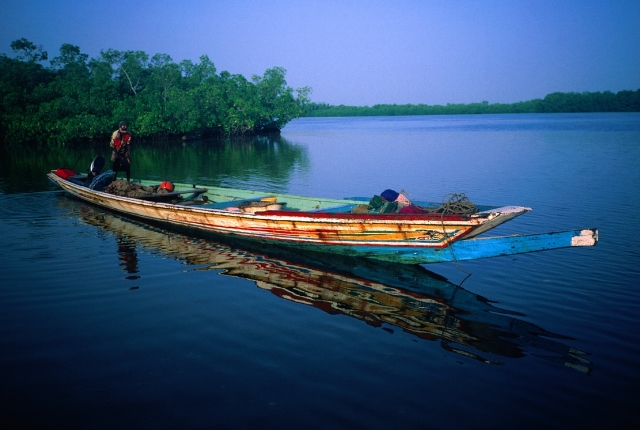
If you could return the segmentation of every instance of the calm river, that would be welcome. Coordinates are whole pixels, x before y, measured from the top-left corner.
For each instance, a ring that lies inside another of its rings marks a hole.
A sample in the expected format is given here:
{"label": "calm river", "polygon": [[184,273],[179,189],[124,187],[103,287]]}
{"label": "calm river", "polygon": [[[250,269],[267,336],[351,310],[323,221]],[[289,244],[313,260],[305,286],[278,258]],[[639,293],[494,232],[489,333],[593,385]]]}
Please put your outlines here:
{"label": "calm river", "polygon": [[144,144],[134,142],[132,176],[191,183],[274,190],[330,197],[372,196],[387,188],[404,189],[412,198],[440,202],[449,193],[464,193],[475,204],[532,206],[533,211],[496,229],[495,234],[538,233],[590,227],[600,228],[600,242],[596,247],[568,249],[466,262],[404,267],[287,255],[276,250],[243,248],[233,244],[151,227],[68,198],[47,181],[45,173],[59,166],[85,171],[94,155],[108,155],[107,144],[88,148],[2,151],[0,162],[0,269],[0,428],[173,429],[177,428],[372,429],[507,429],[637,428],[640,424],[640,286],[640,113],[342,118],[304,118],[291,122],[277,138]]}

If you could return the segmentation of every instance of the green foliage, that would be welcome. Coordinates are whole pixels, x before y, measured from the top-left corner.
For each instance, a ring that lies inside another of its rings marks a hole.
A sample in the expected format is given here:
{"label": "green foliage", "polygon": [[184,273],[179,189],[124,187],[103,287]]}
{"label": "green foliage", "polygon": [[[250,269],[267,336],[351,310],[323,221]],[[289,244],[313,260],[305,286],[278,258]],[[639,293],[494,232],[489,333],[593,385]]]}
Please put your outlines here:
{"label": "green foliage", "polygon": [[43,50],[41,46],[37,46],[25,38],[20,39],[12,42],[10,45],[11,48],[17,56],[18,59],[28,62],[34,62],[43,61],[47,60],[48,56],[47,52]]}
{"label": "green foliage", "polygon": [[490,104],[486,101],[479,103],[464,104],[428,105],[421,104],[415,105],[408,104],[404,105],[389,104],[359,107],[341,105],[335,106],[324,103],[309,103],[303,116],[312,117],[380,116],[437,115],[470,114],[538,113],[598,112],[640,112],[640,90],[634,91],[621,91],[616,94],[608,91],[593,93],[553,93],[548,95],[543,99],[536,99],[529,101],[510,104]]}
{"label": "green foliage", "polygon": [[310,88],[292,89],[286,85],[284,69],[277,67],[267,70],[262,77],[254,76],[250,82],[241,75],[233,75],[225,71],[217,74],[215,66],[207,56],[201,56],[199,64],[186,60],[176,64],[167,54],[157,54],[151,57],[142,51],[119,51],[111,49],[102,52],[98,58],[90,58],[75,45],[63,44],[59,55],[52,59],[48,68],[39,63],[48,59],[46,51],[24,38],[11,43],[15,58],[0,54],[0,130],[3,144],[21,144],[36,143],[61,146],[75,143],[107,141],[120,120],[127,120],[136,140],[168,139],[193,134],[209,136],[251,135],[278,131],[291,120],[302,115],[309,101]]}

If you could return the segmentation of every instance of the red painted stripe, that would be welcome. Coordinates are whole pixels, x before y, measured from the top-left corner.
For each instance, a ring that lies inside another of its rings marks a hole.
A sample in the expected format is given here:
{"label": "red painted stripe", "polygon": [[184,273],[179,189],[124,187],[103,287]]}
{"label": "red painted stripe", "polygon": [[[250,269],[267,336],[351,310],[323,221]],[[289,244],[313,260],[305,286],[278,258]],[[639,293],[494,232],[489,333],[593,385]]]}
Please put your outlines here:
{"label": "red painted stripe", "polygon": [[256,214],[257,215],[295,217],[341,219],[361,219],[365,220],[380,219],[396,219],[402,222],[409,220],[433,220],[456,221],[465,221],[469,219],[469,216],[456,214],[400,214],[396,213],[390,214],[375,214],[353,213],[338,213],[314,212],[292,211],[263,211]]}

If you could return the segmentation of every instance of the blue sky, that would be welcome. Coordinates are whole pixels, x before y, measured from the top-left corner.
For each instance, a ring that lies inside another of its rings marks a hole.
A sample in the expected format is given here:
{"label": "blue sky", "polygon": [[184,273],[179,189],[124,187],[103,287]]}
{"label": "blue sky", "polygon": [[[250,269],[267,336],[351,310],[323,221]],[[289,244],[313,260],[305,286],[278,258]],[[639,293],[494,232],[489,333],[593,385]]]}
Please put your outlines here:
{"label": "blue sky", "polygon": [[438,104],[479,102],[483,101],[509,103],[543,97],[552,92],[614,91],[640,89],[640,0],[439,0],[338,1],[270,0],[265,1],[145,0],[3,0],[0,52],[11,55],[10,42],[24,37],[45,49],[51,58],[57,56],[62,43],[74,44],[91,57],[98,57],[102,49],[141,50],[150,55],[167,53],[176,62],[208,55],[219,70],[250,77],[274,66],[284,67],[291,87],[311,86],[313,101],[360,106],[384,103]]}

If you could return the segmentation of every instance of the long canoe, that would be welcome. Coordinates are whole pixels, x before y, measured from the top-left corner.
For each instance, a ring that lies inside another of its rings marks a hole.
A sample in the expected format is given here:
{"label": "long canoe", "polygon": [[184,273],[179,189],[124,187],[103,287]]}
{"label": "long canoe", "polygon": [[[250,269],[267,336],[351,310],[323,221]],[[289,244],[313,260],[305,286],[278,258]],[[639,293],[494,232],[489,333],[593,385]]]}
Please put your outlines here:
{"label": "long canoe", "polygon": [[[598,239],[597,229],[583,229],[534,235],[523,235],[483,238],[477,236],[532,210],[524,206],[478,207],[479,211],[472,214],[440,213],[376,213],[353,211],[364,204],[363,200],[357,198],[341,199],[317,198],[278,193],[196,185],[175,184],[175,189],[170,193],[153,193],[131,197],[114,194],[85,186],[82,177],[61,175],[55,169],[46,175],[55,184],[72,196],[113,211],[153,222],[194,230],[307,250],[368,258],[406,264],[421,264],[475,259],[577,246],[594,246]],[[155,185],[149,181],[139,181],[141,185]]]}

